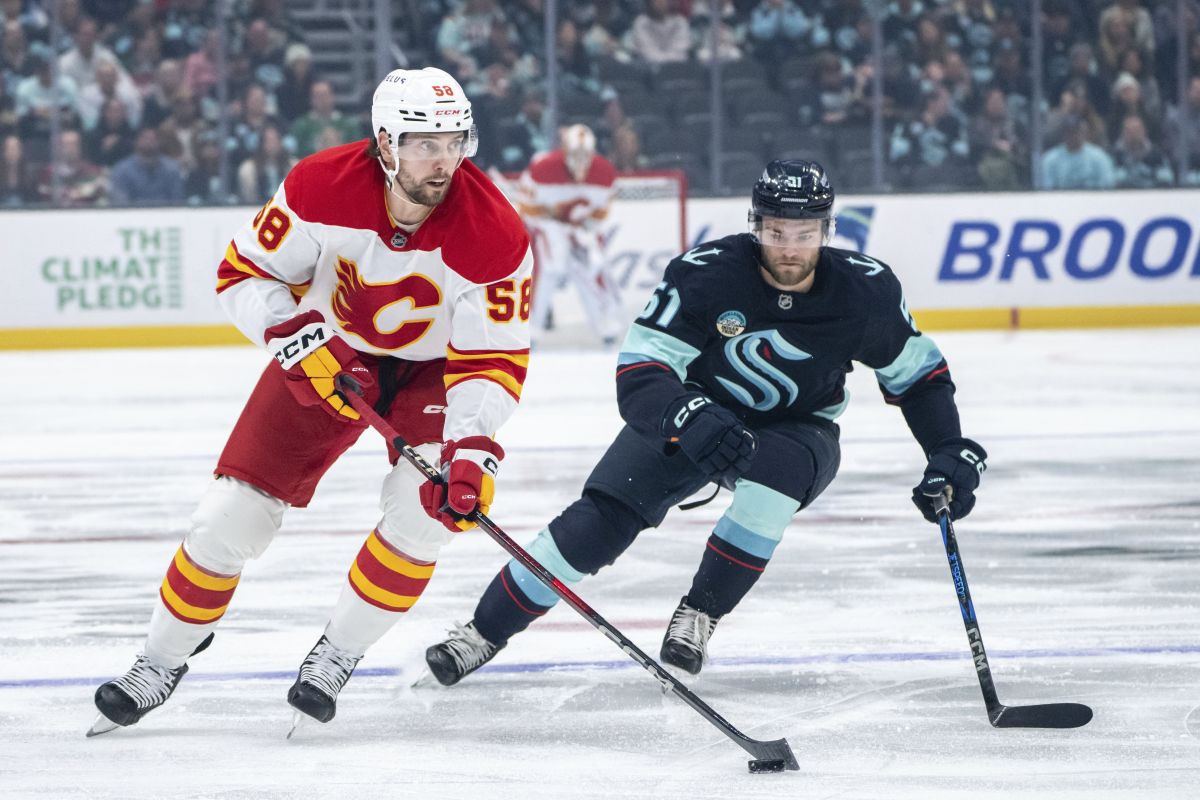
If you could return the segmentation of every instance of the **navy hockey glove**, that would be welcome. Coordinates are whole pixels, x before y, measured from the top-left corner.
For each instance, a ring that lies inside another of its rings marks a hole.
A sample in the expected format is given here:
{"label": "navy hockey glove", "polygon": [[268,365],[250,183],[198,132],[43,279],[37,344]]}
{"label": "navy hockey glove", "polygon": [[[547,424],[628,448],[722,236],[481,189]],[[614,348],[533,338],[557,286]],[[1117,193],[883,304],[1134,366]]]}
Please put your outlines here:
{"label": "navy hockey glove", "polygon": [[949,513],[952,519],[961,519],[969,514],[975,503],[974,492],[986,467],[987,452],[977,443],[967,438],[954,438],[945,441],[935,447],[929,454],[928,464],[922,480],[913,490],[913,502],[929,522],[938,522],[933,500],[949,487],[950,491]]}
{"label": "navy hockey glove", "polygon": [[742,422],[735,414],[697,391],[678,398],[669,405],[662,421],[660,432],[670,442],[676,444],[710,479],[728,487],[749,468],[758,444],[756,435],[744,426]]}

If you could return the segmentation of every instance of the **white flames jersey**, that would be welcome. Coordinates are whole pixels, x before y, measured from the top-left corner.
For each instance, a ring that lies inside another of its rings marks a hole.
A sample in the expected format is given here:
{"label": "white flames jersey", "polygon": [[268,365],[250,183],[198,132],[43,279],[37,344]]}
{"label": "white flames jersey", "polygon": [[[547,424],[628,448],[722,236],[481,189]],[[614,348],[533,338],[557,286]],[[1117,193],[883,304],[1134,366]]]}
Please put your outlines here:
{"label": "white flames jersey", "polygon": [[386,181],[378,162],[366,154],[366,140],[322,151],[297,163],[269,203],[233,238],[218,269],[217,293],[225,310],[245,336],[262,345],[266,329],[306,310],[317,309],[345,342],[363,352],[415,361],[446,359],[446,439],[492,434],[516,407],[528,364],[532,260],[527,234],[512,206],[480,170],[465,160],[455,174],[445,199],[414,232],[408,233],[392,220],[385,203]]}
{"label": "white flames jersey", "polygon": [[528,223],[537,224],[548,220],[571,225],[585,225],[601,221],[607,217],[615,192],[616,169],[604,156],[596,155],[582,181],[576,181],[567,168],[564,151],[560,149],[537,156],[522,174],[518,186],[518,207]]}

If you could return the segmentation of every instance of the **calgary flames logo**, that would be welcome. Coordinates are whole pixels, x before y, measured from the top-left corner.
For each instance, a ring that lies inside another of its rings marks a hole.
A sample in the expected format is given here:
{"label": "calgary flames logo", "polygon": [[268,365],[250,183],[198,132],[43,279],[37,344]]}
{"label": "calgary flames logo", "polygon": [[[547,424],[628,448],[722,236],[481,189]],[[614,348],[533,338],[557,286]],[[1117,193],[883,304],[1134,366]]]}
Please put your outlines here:
{"label": "calgary flames logo", "polygon": [[355,262],[339,257],[337,269],[338,282],[331,299],[331,306],[334,314],[344,331],[356,335],[372,346],[386,350],[396,350],[406,347],[421,338],[433,324],[434,318],[406,319],[386,330],[379,326],[380,317],[391,307],[407,301],[413,310],[438,307],[441,302],[441,290],[432,280],[421,274],[408,275],[396,282],[384,283],[370,283],[362,279]]}

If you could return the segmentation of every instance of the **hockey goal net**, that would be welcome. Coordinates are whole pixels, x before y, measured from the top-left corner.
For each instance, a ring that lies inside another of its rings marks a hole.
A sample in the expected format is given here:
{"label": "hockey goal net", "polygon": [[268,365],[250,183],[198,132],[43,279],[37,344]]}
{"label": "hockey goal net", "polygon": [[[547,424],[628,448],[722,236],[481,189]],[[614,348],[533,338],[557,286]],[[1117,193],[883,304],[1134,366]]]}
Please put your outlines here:
{"label": "hockey goal net", "polygon": [[[627,325],[642,310],[671,260],[688,249],[687,178],[681,170],[618,172],[615,196],[609,214],[600,226],[604,244],[601,257],[604,273],[618,287],[623,315],[622,324]],[[554,330],[537,333],[539,341],[545,344],[588,347],[598,344],[599,340],[586,321],[587,314],[576,291],[556,291],[553,303]],[[497,185],[516,204],[519,174],[491,174]]]}
{"label": "hockey goal net", "polygon": [[687,249],[687,179],[685,173],[677,170],[645,171],[618,173],[616,202],[623,203],[627,201],[667,201],[662,213],[656,215],[656,222],[663,225],[663,242],[669,242],[681,252]]}
{"label": "hockey goal net", "polygon": [[[646,250],[667,249],[674,255],[687,250],[687,207],[688,187],[685,172],[678,170],[641,170],[618,173],[613,211],[614,217],[618,222],[618,234],[623,227],[635,240],[632,244]],[[503,173],[496,182],[509,198],[515,200],[515,190],[520,173]]]}

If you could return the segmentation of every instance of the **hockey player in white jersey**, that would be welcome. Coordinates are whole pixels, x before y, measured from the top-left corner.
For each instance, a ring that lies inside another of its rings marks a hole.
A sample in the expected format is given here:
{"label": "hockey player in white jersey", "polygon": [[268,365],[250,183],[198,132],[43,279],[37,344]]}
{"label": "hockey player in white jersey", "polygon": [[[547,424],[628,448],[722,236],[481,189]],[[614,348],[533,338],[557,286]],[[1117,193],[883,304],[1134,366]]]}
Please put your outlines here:
{"label": "hockey player in white jersey", "polygon": [[478,144],[470,103],[457,82],[441,69],[393,70],[373,94],[371,139],[318,152],[293,168],[273,198],[231,241],[217,270],[218,299],[239,329],[273,356],[246,404],[160,588],[143,652],[125,675],[100,686],[94,699],[101,714],[89,735],[136,723],[168,698],[188,668],[187,657],[205,647],[231,600],[245,563],[265,551],[290,506],[306,507],[321,476],[367,427],[334,388],[334,376],[345,371],[356,377],[368,402],[429,460],[440,456],[446,487],[434,485],[390,451],[392,469],[383,476],[380,519],[354,560],[325,631],[304,661],[286,699],[298,710],[325,723],[335,715],[337,696],[363,654],[415,603],[431,578],[440,548],[468,524],[463,517],[490,504],[496,467],[505,454],[492,435],[516,408],[527,369],[533,257],[525,229],[509,202],[470,160]]}
{"label": "hockey player in white jersey", "polygon": [[608,216],[615,193],[616,169],[609,160],[596,153],[594,133],[585,125],[572,125],[561,130],[561,148],[535,157],[521,176],[518,186],[518,205],[532,238],[536,257],[537,279],[534,295],[532,323],[535,331],[547,329],[556,292],[569,281],[575,286],[591,327],[596,335],[607,344],[613,343],[628,321],[623,316],[619,289],[607,270],[606,246],[601,225]]}

